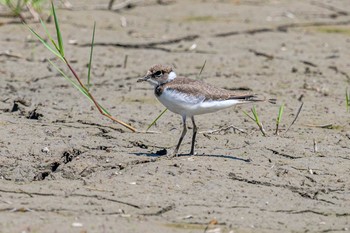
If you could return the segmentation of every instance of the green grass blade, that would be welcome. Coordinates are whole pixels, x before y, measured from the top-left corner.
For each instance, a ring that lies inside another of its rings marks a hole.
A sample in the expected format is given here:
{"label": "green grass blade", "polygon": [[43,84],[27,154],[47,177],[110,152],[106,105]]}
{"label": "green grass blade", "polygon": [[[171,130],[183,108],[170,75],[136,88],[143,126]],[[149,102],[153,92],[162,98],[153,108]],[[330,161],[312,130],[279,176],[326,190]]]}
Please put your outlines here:
{"label": "green grass blade", "polygon": [[71,78],[66,75],[63,71],[50,60],[48,60],[51,65],[68,81],[77,89],[82,93],[88,98],[92,101],[89,95],[85,89],[83,88],[78,84]]}
{"label": "green grass blade", "polygon": [[46,0],[32,0],[32,4],[33,8],[37,11],[41,11],[42,9],[42,7]]}
{"label": "green grass blade", "polygon": [[249,115],[246,111],[243,111],[243,113],[253,121],[255,122],[255,119]]}
{"label": "green grass blade", "polygon": [[[56,49],[58,53],[57,53],[54,54],[59,57],[62,61],[64,61],[63,57],[60,53],[60,51],[57,45],[53,39],[51,35],[47,29],[45,24],[42,20],[41,18],[40,20],[41,24],[45,31],[47,36]],[[58,54],[60,55],[58,56],[57,54]]]}
{"label": "green grass blade", "polygon": [[0,4],[4,5],[8,5],[7,2],[9,1],[5,0],[0,0]]}
{"label": "green grass blade", "polygon": [[251,110],[254,116],[255,121],[259,126],[260,122],[256,109],[254,105],[253,108]]}
{"label": "green grass blade", "polygon": [[95,34],[96,22],[94,22],[93,32],[91,46],[90,55],[88,67],[88,78],[87,87],[89,90],[90,86],[90,82],[91,84],[90,80],[91,74],[90,76],[91,72],[92,60],[93,52],[94,42]]}
{"label": "green grass blade", "polygon": [[110,116],[112,115],[104,108],[104,107],[99,104],[98,104],[100,108],[101,108],[104,113]]}
{"label": "green grass blade", "polygon": [[47,36],[52,43],[54,45],[58,52],[59,52],[59,49],[57,45],[53,39],[47,28],[45,23],[43,22],[41,18],[40,17],[40,22],[42,26],[45,31]]}
{"label": "green grass blade", "polygon": [[158,116],[148,127],[146,130],[146,133],[157,121],[157,120],[169,109],[165,108]]}
{"label": "green grass blade", "polygon": [[61,59],[63,60],[63,59],[62,55],[52,48],[46,41],[31,28],[26,24],[25,24],[32,33],[32,34],[36,36],[41,43],[50,51],[55,55]]}
{"label": "green grass blade", "polygon": [[58,20],[55,9],[53,2],[51,2],[53,15],[54,17],[55,24],[57,37],[59,47],[59,51],[62,56],[63,58],[64,56],[64,52],[63,41],[61,33],[59,26]]}
{"label": "green grass blade", "polygon": [[40,17],[40,22],[46,33],[46,34],[50,40],[51,41],[53,41],[53,37],[52,39],[51,35],[47,29],[46,25],[45,24]]}
{"label": "green grass blade", "polygon": [[255,107],[254,105],[253,108],[251,110],[254,116],[256,124],[257,124],[260,130],[264,137],[265,135],[266,137],[266,133],[262,123],[261,123]]}
{"label": "green grass blade", "polygon": [[279,127],[282,117],[282,116],[284,109],[284,104],[282,104],[279,109],[279,111],[278,115],[276,119],[276,124],[275,135],[279,135]]}
{"label": "green grass blade", "polygon": [[284,104],[282,104],[279,109],[279,111],[278,116],[276,121],[278,121],[275,123],[279,124],[281,122],[282,116],[284,109]]}
{"label": "green grass blade", "polygon": [[21,0],[17,0],[17,3],[15,8],[15,12],[16,14],[20,14],[22,10],[24,3],[22,5],[22,1]]}
{"label": "green grass blade", "polygon": [[253,117],[248,114],[247,112],[243,111],[243,113],[247,116],[253,121],[256,123],[263,135],[264,136],[266,136],[266,133],[264,129],[262,124],[259,119],[255,106],[253,106],[253,108],[251,110],[253,114]]}
{"label": "green grass blade", "polygon": [[22,0],[17,0],[17,3],[16,7],[17,9],[21,8],[21,4]]}

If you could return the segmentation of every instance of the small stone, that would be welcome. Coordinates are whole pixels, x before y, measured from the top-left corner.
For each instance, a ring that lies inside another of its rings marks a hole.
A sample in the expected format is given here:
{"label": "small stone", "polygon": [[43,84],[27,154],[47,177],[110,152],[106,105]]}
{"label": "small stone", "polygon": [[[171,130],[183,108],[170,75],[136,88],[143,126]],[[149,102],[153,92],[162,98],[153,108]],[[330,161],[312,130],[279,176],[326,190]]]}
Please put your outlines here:
{"label": "small stone", "polygon": [[41,149],[42,152],[48,154],[50,151],[48,147],[45,147]]}
{"label": "small stone", "polygon": [[189,50],[193,50],[197,48],[197,44],[193,43],[195,44],[192,44],[190,48],[189,49]]}
{"label": "small stone", "polygon": [[83,224],[79,222],[73,222],[72,225],[72,227],[83,227]]}

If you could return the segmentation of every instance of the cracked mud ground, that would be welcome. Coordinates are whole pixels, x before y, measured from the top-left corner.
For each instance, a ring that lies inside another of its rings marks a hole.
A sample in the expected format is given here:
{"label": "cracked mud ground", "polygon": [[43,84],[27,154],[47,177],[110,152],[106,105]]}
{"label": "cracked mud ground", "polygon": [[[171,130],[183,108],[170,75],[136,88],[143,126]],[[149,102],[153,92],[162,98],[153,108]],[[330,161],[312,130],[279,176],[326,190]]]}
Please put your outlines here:
{"label": "cracked mud ground", "polygon": [[[206,65],[200,78],[217,86],[229,89],[248,89],[265,96],[279,99],[277,105],[261,104],[256,108],[268,134],[264,138],[253,122],[244,115],[242,111],[250,111],[250,106],[241,106],[196,118],[200,133],[197,140],[197,157],[184,155],[191,149],[188,135],[180,151],[183,155],[171,160],[159,159],[157,154],[172,151],[180,134],[180,117],[168,112],[159,120],[152,133],[133,133],[103,117],[47,63],[47,58],[53,57],[30,33],[23,25],[8,17],[0,16],[0,232],[343,232],[350,230],[350,115],[345,108],[345,89],[350,87],[350,7],[347,0],[297,1],[135,1],[128,7],[124,7],[116,0],[113,10],[107,10],[108,1],[74,1],[71,11],[59,5],[58,13],[68,58],[81,77],[86,77],[93,21],[97,22],[92,75],[92,93],[113,115],[142,131],[164,108],[154,97],[151,87],[135,82],[155,63],[172,64],[178,74],[196,78],[205,60]],[[280,135],[274,135],[276,117],[281,103],[285,103]],[[286,132],[302,101],[304,105],[295,124]],[[31,23],[33,28],[42,32],[39,24]],[[49,31],[54,32],[53,24],[48,24]],[[245,131],[233,130],[230,124]]]}

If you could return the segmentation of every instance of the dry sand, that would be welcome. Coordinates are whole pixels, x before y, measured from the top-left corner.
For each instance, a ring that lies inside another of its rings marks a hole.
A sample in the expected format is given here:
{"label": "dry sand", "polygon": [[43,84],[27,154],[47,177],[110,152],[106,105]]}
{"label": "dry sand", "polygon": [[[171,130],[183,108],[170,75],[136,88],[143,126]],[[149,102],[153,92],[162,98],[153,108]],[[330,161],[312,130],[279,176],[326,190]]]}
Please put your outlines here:
{"label": "dry sand", "polygon": [[[0,16],[0,232],[277,232],[344,232],[350,230],[350,115],[345,108],[345,89],[350,87],[350,7],[347,0],[297,1],[259,0],[243,1],[138,1],[130,7],[112,11],[105,10],[109,1],[71,1],[74,7],[70,10],[59,7],[58,13],[65,42],[67,57],[79,74],[86,80],[88,58],[93,22],[97,22],[92,78],[94,95],[113,115],[137,128],[141,132],[133,133],[101,116],[91,104],[56,72],[46,59],[53,57],[31,34],[26,27],[10,18]],[[195,118],[201,132],[197,140],[197,156],[186,156],[190,149],[190,132],[180,150],[183,155],[170,160],[160,158],[156,152],[165,149],[171,153],[182,130],[180,116],[167,112],[152,129],[153,133],[143,133],[148,125],[164,108],[155,98],[151,86],[135,82],[155,63],[172,64],[178,73],[195,79],[205,60],[207,64],[200,78],[209,83],[228,89],[248,88],[267,97],[279,99],[277,105],[261,104],[256,107],[268,135],[264,137],[243,111],[250,111],[251,106],[242,106]],[[281,103],[285,103],[280,136],[274,135],[276,117]],[[304,105],[299,117],[289,131],[284,131],[295,117],[302,100]],[[243,132],[230,128],[214,133],[208,131],[231,126],[239,127]],[[32,27],[41,32],[40,24],[30,23]],[[48,27],[54,34],[54,26],[51,22]],[[115,1],[114,8],[120,7],[120,1]],[[129,57],[124,69],[125,56]]]}

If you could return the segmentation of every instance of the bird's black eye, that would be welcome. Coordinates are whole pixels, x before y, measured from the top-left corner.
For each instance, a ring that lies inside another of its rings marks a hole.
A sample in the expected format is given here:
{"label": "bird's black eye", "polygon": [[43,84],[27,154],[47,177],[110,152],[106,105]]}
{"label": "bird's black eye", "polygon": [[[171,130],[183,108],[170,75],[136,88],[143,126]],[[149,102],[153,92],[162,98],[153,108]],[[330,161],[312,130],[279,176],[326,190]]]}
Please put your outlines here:
{"label": "bird's black eye", "polygon": [[162,75],[162,71],[156,71],[158,72],[154,73],[154,76],[161,76]]}

